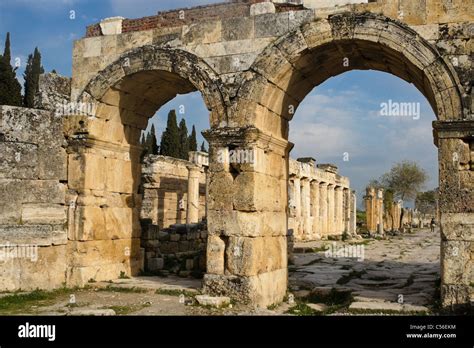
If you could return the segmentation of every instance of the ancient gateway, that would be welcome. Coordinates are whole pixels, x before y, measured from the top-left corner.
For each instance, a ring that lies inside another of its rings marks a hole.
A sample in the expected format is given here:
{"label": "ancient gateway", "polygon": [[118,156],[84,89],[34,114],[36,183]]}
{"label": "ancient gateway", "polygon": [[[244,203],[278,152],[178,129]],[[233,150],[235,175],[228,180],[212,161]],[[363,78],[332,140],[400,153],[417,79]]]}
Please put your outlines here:
{"label": "ancient gateway", "polygon": [[[266,306],[283,300],[287,289],[287,233],[294,214],[304,214],[303,226],[293,226],[296,235],[306,236],[317,232],[315,216],[321,212],[305,203],[298,207],[298,191],[288,190],[288,182],[295,186],[302,182],[305,197],[313,195],[327,183],[328,168],[322,173],[312,173],[311,181],[301,172],[290,177],[288,126],[297,107],[311,90],[329,78],[353,69],[373,69],[390,73],[414,84],[428,100],[438,119],[433,125],[434,142],[439,152],[439,180],[441,227],[441,293],[443,305],[447,307],[469,306],[474,290],[474,131],[472,74],[473,23],[472,2],[461,0],[431,0],[325,1],[305,0],[299,5],[267,1],[254,0],[226,3],[166,12],[139,19],[110,18],[87,28],[86,37],[75,42],[73,54],[73,73],[70,91],[49,93],[46,86],[39,96],[38,107],[45,110],[0,107],[0,146],[7,159],[0,164],[0,238],[2,243],[39,244],[37,263],[15,258],[0,265],[0,288],[7,290],[83,285],[91,280],[102,281],[139,273],[144,255],[140,245],[141,173],[139,138],[149,119],[160,107],[178,94],[200,91],[209,111],[210,129],[203,133],[210,145],[207,202],[207,254],[203,290],[211,294],[224,294],[253,305]],[[254,163],[228,164],[218,160],[218,153],[237,149],[252,150],[259,159]],[[353,214],[351,191],[343,182],[329,184],[320,194],[336,191],[335,199],[347,202],[345,213]],[[57,103],[66,101],[94,106],[93,113],[73,112],[57,117]],[[351,232],[353,222],[350,216],[337,228]],[[323,226],[324,233],[335,233],[335,226]],[[330,204],[317,209],[335,209]]]}

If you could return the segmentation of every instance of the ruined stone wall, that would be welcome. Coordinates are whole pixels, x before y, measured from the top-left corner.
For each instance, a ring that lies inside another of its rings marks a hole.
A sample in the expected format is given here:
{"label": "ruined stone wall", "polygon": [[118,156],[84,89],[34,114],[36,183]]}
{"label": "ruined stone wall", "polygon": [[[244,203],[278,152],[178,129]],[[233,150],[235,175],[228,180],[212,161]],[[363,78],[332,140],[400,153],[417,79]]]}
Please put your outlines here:
{"label": "ruined stone wall", "polygon": [[144,226],[142,234],[142,246],[145,250],[145,272],[149,272],[162,275],[166,275],[170,273],[185,277],[192,276],[196,278],[201,278],[206,269],[207,226],[203,223],[186,225],[180,224],[170,226],[169,228],[161,229],[156,225],[150,224]]}
{"label": "ruined stone wall", "polygon": [[[167,228],[172,225],[186,223],[188,194],[188,185],[189,171],[188,166],[193,165],[192,162],[165,156],[156,156],[152,155],[145,158],[142,168],[142,176],[143,198],[140,219],[149,223],[155,225],[160,229]],[[199,180],[199,220],[205,217],[206,197],[206,176],[204,169],[200,171]]]}
{"label": "ruined stone wall", "polygon": [[66,282],[68,269],[68,251],[67,246],[68,234],[66,198],[67,184],[67,174],[65,142],[62,131],[61,117],[56,116],[54,112],[41,110],[7,106],[0,106],[0,291],[30,290],[38,288],[49,289],[60,286]]}
{"label": "ruined stone wall", "polygon": [[331,237],[342,237],[344,233],[351,235],[356,235],[355,224],[351,222],[351,211],[356,204],[350,204],[354,199],[349,179],[338,174],[337,167],[330,165],[316,165],[314,159],[303,159],[297,160],[290,160],[289,167],[289,209],[288,228],[293,230],[295,241],[314,240]]}

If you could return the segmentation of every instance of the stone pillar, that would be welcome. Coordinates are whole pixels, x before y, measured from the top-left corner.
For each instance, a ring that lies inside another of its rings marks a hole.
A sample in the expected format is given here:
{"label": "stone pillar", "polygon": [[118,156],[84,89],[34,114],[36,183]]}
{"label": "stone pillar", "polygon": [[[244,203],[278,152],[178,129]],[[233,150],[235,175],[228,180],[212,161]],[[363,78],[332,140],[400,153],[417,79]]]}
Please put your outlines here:
{"label": "stone pillar", "polygon": [[[266,308],[268,306],[282,301],[287,291],[288,270],[287,265],[287,251],[288,161],[291,144],[279,138],[271,137],[253,127],[237,128],[228,128],[222,129],[215,129],[203,132],[210,145],[208,233],[207,254],[207,272],[203,280],[203,292],[212,295],[229,296],[238,302]],[[255,154],[253,163],[234,163],[230,165],[219,161],[220,155],[230,148],[237,151],[250,151]]]}
{"label": "stone pillar", "polygon": [[383,197],[383,189],[378,189],[377,194],[377,214],[378,214],[377,218],[378,222],[377,225],[377,230],[378,234],[383,235],[384,233],[384,223],[383,218],[384,214]]}
{"label": "stone pillar", "polygon": [[328,185],[327,196],[328,207],[327,212],[327,219],[328,223],[327,234],[330,235],[334,235],[336,230],[335,221],[335,186],[334,184],[330,184]]}
{"label": "stone pillar", "polygon": [[199,180],[201,171],[199,167],[194,165],[187,166],[188,172],[188,181],[187,202],[186,223],[188,224],[199,223]]}
{"label": "stone pillar", "polygon": [[350,215],[350,234],[354,236],[358,235],[357,234],[357,196],[355,190],[350,193],[351,200],[350,209],[351,210]]}
{"label": "stone pillar", "polygon": [[320,214],[320,186],[319,182],[315,180],[311,182],[311,192],[312,214],[312,239],[317,240],[321,239],[322,235],[321,233]]}
{"label": "stone pillar", "polygon": [[[120,109],[110,109],[112,118],[108,123],[109,127],[104,127],[100,118],[81,115],[71,115],[64,117],[64,129],[71,142],[67,148],[68,158],[68,189],[72,192],[77,192],[78,196],[69,222],[72,228],[68,232],[68,247],[72,255],[74,250],[81,250],[81,255],[101,254],[100,267],[94,257],[80,257],[72,264],[67,267],[67,286],[85,286],[92,277],[96,281],[105,281],[118,278],[122,272],[128,276],[138,275],[143,260],[140,245],[141,241],[140,210],[138,204],[131,204],[139,194],[142,149],[139,145],[141,127],[145,128],[148,121],[145,117],[133,116],[143,124],[134,127],[121,123]],[[112,199],[119,195],[122,199]],[[85,131],[94,130],[91,134]],[[117,252],[106,252],[113,249]],[[81,134],[80,139],[75,134]],[[99,198],[97,192],[101,193]]]}
{"label": "stone pillar", "polygon": [[327,196],[328,190],[328,183],[320,183],[319,187],[320,197],[319,201],[320,205],[319,209],[320,231],[321,237],[323,237],[327,236],[328,232],[328,194]]}
{"label": "stone pillar", "polygon": [[437,121],[433,123],[435,131],[435,144],[438,148],[439,168],[439,204],[441,239],[441,299],[443,307],[449,307],[453,310],[472,310],[470,299],[474,297],[474,273],[474,158],[474,121]]}
{"label": "stone pillar", "polygon": [[337,235],[342,235],[344,230],[343,223],[343,213],[344,215],[343,208],[344,203],[343,200],[343,188],[340,186],[336,186],[338,187],[335,187],[334,210],[334,216],[335,214],[334,222],[335,224],[334,229],[334,233]]}
{"label": "stone pillar", "polygon": [[366,212],[366,223],[368,232],[372,234],[376,232],[377,231],[376,218],[376,209],[375,211],[376,204],[376,199],[375,192],[374,188],[370,187],[369,186],[366,190],[366,196],[364,196]]}
{"label": "stone pillar", "polygon": [[293,181],[294,183],[294,194],[295,210],[294,208],[295,214],[295,225],[294,236],[295,240],[297,240],[301,238],[302,234],[301,222],[302,218],[302,207],[301,202],[302,198],[301,193],[301,182],[300,178],[296,177],[295,177]]}
{"label": "stone pillar", "polygon": [[351,192],[348,188],[344,188],[343,192],[344,194],[344,207],[343,205],[344,215],[343,220],[344,226],[344,230],[345,234],[350,235],[351,233],[350,229],[351,213],[351,208],[352,196]]}
{"label": "stone pillar", "polygon": [[312,224],[310,223],[311,217],[310,186],[310,182],[308,178],[304,178],[301,182],[301,195],[302,217],[302,240],[310,240],[312,232]]}

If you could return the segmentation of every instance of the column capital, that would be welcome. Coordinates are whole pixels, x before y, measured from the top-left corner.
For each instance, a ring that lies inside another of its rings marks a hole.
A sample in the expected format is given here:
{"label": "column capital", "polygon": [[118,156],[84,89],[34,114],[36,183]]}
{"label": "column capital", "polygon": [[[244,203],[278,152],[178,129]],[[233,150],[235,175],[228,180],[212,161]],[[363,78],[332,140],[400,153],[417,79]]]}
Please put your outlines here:
{"label": "column capital", "polygon": [[233,146],[240,147],[246,147],[254,145],[274,151],[278,153],[286,154],[293,148],[294,144],[282,138],[278,138],[266,133],[255,127],[251,126],[245,127],[231,127],[213,128],[202,132],[204,137],[212,146],[223,147]]}

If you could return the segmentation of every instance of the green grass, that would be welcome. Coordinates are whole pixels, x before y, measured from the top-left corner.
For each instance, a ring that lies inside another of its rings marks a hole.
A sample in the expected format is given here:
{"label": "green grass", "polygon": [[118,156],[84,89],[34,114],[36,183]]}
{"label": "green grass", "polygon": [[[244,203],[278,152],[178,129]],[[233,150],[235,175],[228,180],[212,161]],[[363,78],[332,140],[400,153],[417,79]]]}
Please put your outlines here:
{"label": "green grass", "polygon": [[365,314],[370,315],[385,315],[410,316],[414,316],[429,315],[430,313],[426,311],[405,311],[401,312],[394,310],[390,310],[386,309],[382,310],[364,309],[348,309],[348,312],[352,314],[356,314],[361,315]]}
{"label": "green grass", "polygon": [[26,314],[35,312],[33,306],[38,307],[52,305],[57,298],[62,296],[66,297],[68,295],[78,291],[77,287],[73,289],[61,288],[56,290],[50,291],[37,290],[27,293],[17,293],[0,298],[0,314]]}
{"label": "green grass", "polygon": [[314,253],[321,252],[328,250],[328,245],[325,244],[319,247],[316,247],[312,248],[312,252]]}
{"label": "green grass", "polygon": [[107,291],[111,292],[130,293],[145,293],[149,291],[150,290],[133,287],[129,288],[130,287],[122,287],[112,286],[110,285],[104,288],[98,288],[97,292],[98,291]]}
{"label": "green grass", "polygon": [[349,244],[352,245],[368,245],[373,241],[366,239],[363,240],[354,242],[350,242]]}
{"label": "green grass", "polygon": [[290,314],[300,316],[310,316],[321,315],[321,312],[316,311],[311,308],[304,303],[298,303],[285,312],[286,314]]}
{"label": "green grass", "polygon": [[[306,297],[297,301],[297,304],[289,309],[286,313],[296,315],[302,316],[315,315],[325,315],[337,312],[342,310],[345,311],[353,300],[352,294],[348,291],[338,291],[333,288],[329,293],[325,294],[313,293]],[[321,303],[326,305],[329,307],[324,311],[322,312],[314,310],[307,305],[309,303]]]}

